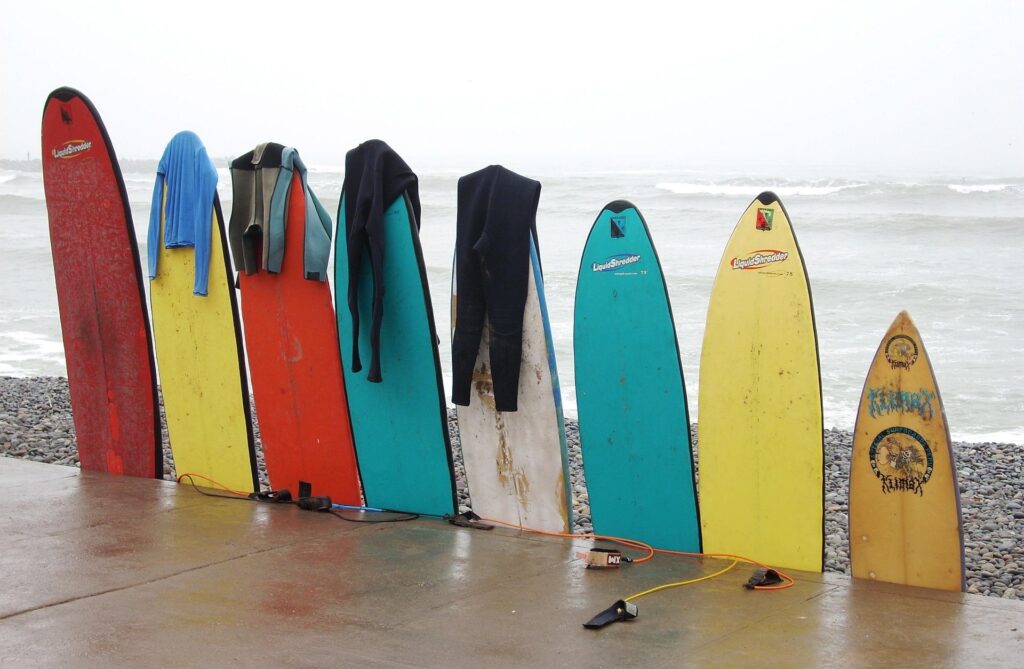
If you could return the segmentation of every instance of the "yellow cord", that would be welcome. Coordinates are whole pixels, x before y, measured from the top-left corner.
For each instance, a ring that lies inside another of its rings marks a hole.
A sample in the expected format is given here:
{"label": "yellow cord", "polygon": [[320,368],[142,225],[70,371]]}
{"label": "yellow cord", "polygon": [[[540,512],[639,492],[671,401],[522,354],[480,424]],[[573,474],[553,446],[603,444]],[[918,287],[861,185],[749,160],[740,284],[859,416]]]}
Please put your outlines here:
{"label": "yellow cord", "polygon": [[714,573],[697,578],[665,584],[625,597],[624,601],[628,602],[662,590],[693,584],[702,581],[714,578],[730,570],[738,564],[738,560],[733,560],[731,564],[724,568]]}

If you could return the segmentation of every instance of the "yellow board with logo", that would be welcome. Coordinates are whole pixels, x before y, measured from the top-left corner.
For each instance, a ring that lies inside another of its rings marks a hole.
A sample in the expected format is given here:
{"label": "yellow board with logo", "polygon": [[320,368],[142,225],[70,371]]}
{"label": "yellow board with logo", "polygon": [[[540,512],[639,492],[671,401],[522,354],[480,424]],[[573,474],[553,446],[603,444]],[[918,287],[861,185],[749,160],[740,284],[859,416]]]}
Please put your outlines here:
{"label": "yellow board with logo", "polygon": [[[219,203],[215,201],[211,232],[209,283],[207,296],[193,296],[195,257],[194,248],[166,248],[163,243],[163,218],[162,214],[158,261],[159,273],[150,282],[151,303],[155,345],[169,438],[176,474],[195,473],[238,491],[251,492],[257,487],[253,438],[249,413],[247,384],[239,339],[240,327],[231,274],[228,268],[223,223]],[[210,480],[196,478],[196,485],[211,486]]]}
{"label": "yellow board with logo", "polygon": [[785,209],[774,193],[761,193],[743,213],[726,247],[712,289],[702,350],[699,385],[698,448],[700,517],[705,552],[738,554],[781,568],[820,572],[823,566],[823,427],[820,375],[814,318],[806,270]]}
{"label": "yellow board with logo", "polygon": [[858,410],[850,475],[850,546],[853,577],[961,592],[965,583],[959,493],[947,424],[933,370],[918,331],[906,311],[900,313],[887,331],[870,366]]}

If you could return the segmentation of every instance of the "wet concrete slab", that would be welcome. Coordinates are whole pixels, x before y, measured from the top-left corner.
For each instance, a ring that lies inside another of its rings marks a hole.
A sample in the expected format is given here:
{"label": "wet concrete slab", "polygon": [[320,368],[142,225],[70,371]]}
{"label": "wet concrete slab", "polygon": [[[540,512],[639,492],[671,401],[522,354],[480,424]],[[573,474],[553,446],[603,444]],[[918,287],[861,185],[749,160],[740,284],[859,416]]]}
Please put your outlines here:
{"label": "wet concrete slab", "polygon": [[718,578],[642,597],[638,619],[596,631],[585,630],[580,624],[621,597],[667,582],[708,575],[730,564],[719,560],[659,557],[648,563],[601,572],[585,569],[575,554],[590,543],[526,535],[511,530],[484,531],[456,528],[434,518],[387,524],[358,524],[295,508],[207,498],[188,487],[164,482],[121,478],[0,458],[0,487],[9,502],[0,515],[0,666],[67,667],[198,667],[251,665],[289,667],[381,666],[385,667],[844,666],[1019,666],[1024,652],[1024,603],[849,580],[841,575],[797,574],[797,586],[780,592],[751,592],[740,587],[752,570],[741,564]]}

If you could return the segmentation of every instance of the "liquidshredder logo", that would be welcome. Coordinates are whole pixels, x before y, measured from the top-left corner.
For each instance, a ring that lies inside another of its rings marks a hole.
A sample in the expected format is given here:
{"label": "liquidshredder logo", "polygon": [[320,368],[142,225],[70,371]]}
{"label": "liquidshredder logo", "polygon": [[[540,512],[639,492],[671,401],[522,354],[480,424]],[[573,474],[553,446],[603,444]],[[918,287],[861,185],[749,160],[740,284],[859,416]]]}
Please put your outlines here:
{"label": "liquidshredder logo", "polygon": [[598,263],[592,263],[592,271],[597,272],[603,272],[615,270],[621,267],[639,262],[641,260],[641,256],[637,254],[619,254],[610,257],[605,261]]}
{"label": "liquidshredder logo", "polygon": [[92,141],[77,139],[67,141],[61,146],[52,149],[52,156],[57,159],[71,159],[92,148]]}
{"label": "liquidshredder logo", "polygon": [[761,249],[753,252],[744,258],[737,257],[732,259],[730,263],[731,268],[735,270],[746,270],[757,269],[766,265],[786,261],[788,258],[789,252],[773,249]]}
{"label": "liquidshredder logo", "polygon": [[756,230],[769,231],[772,229],[772,223],[775,211],[770,208],[758,208],[756,219]]}

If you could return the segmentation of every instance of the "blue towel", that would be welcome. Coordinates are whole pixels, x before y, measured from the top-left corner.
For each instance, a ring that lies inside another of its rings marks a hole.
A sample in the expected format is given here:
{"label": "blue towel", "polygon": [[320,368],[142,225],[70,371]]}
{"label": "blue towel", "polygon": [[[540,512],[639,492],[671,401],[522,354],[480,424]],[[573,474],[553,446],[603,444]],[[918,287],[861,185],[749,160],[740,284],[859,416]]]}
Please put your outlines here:
{"label": "blue towel", "polygon": [[[207,296],[211,245],[211,227],[218,174],[199,137],[190,131],[182,131],[175,135],[167,146],[159,164],[153,194],[148,235],[148,265],[150,278],[156,278],[160,242],[167,248],[194,247],[195,272],[193,295]],[[161,213],[164,219],[163,241],[160,239]],[[165,183],[167,192],[166,205],[163,199]]]}

